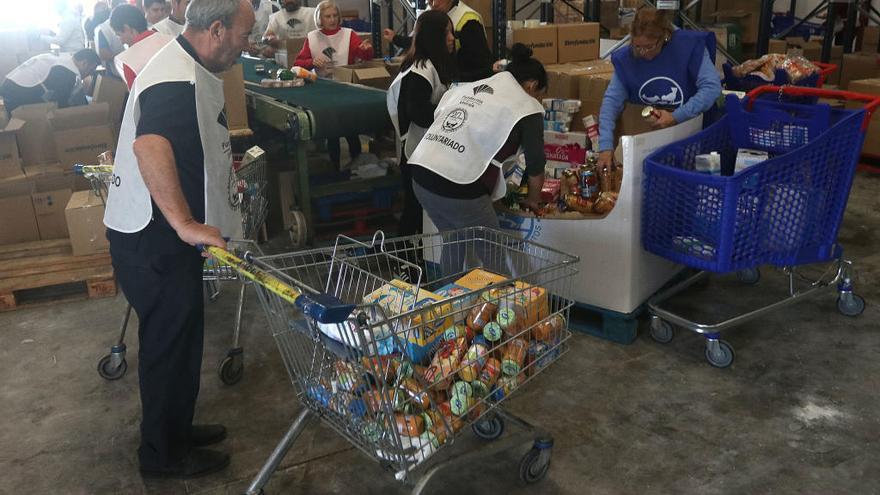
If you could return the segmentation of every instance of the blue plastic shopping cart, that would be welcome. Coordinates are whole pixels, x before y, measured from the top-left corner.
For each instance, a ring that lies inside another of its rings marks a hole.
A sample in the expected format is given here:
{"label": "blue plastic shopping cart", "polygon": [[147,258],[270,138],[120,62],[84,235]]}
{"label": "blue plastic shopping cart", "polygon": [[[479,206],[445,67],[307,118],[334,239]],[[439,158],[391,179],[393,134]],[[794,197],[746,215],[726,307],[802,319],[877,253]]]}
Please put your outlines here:
{"label": "blue plastic shopping cart", "polygon": [[[706,358],[712,366],[728,367],[734,359],[733,347],[718,338],[720,331],[800,300],[824,288],[837,287],[839,311],[846,316],[858,316],[864,309],[864,299],[852,293],[851,262],[845,259],[836,238],[845,209],[868,122],[880,99],[876,96],[811,88],[766,86],[753,90],[742,102],[732,95],[726,101],[727,113],[719,121],[694,136],[660,148],[645,159],[642,241],[646,251],[702,271],[652,298],[648,305],[652,316],[651,336],[660,343],[668,343],[673,337],[672,323],[706,336]],[[663,309],[658,305],[710,273],[736,272],[742,282],[756,283],[760,277],[760,265],[780,266],[790,279],[788,298],[717,324],[697,323]],[[821,97],[866,102],[864,109],[834,109],[827,105],[804,105],[760,99],[759,95],[769,93],[798,97]],[[836,275],[808,281],[807,289],[799,290],[796,282],[807,281],[795,266],[833,261],[836,265]],[[721,156],[721,176],[695,171],[695,155],[719,152]],[[767,152],[769,159],[734,173],[737,154],[742,148]]]}

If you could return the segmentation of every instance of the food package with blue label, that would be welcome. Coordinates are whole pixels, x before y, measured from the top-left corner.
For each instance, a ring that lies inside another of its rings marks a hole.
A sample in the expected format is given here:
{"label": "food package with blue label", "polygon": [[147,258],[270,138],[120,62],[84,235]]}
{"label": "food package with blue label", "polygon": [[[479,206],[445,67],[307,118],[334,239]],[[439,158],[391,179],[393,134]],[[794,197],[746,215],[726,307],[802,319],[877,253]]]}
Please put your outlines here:
{"label": "food package with blue label", "polygon": [[[425,363],[429,361],[433,346],[446,328],[454,325],[452,304],[444,302],[445,298],[433,292],[415,287],[398,279],[394,279],[363,298],[363,304],[375,304],[382,308],[389,320],[399,346],[403,347],[402,351],[415,363]],[[413,314],[401,319],[394,319],[395,316],[415,311]]]}

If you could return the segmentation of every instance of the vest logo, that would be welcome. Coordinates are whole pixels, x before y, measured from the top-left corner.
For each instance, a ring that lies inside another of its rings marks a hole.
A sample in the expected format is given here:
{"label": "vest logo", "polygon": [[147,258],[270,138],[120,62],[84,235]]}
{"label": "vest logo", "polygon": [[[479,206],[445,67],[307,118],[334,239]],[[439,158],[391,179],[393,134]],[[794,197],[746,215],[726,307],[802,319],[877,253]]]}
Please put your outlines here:
{"label": "vest logo", "polygon": [[290,28],[295,29],[297,24],[301,24],[303,21],[300,20],[295,18],[289,18],[286,23]]}
{"label": "vest logo", "polygon": [[494,94],[494,90],[492,87],[485,84],[483,84],[473,88],[473,92],[474,96],[475,96],[480,93],[486,93],[492,95]]}
{"label": "vest logo", "polygon": [[658,76],[648,80],[643,84],[639,90],[639,97],[643,103],[650,105],[654,105],[674,107],[683,104],[683,92],[681,86],[674,80],[668,77]]}
{"label": "vest logo", "polygon": [[333,47],[326,47],[322,52],[322,54],[326,56],[328,59],[332,60],[336,51]]}
{"label": "vest logo", "polygon": [[217,119],[217,123],[224,127],[228,129],[228,124],[225,107],[224,107],[219,114]]}
{"label": "vest logo", "polygon": [[463,126],[467,120],[468,115],[465,109],[461,108],[455,108],[447,114],[442,123],[442,130],[445,132],[454,132]]}

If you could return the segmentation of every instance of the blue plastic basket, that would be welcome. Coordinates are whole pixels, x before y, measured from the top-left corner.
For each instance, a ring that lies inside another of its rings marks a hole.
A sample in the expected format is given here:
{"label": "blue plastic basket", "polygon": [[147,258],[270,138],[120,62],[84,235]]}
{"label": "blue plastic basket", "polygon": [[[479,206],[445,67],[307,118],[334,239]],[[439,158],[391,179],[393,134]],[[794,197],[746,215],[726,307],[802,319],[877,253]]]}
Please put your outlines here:
{"label": "blue plastic basket", "polygon": [[[662,147],[646,158],[642,220],[642,242],[646,250],[676,262],[707,271],[722,273],[768,264],[786,266],[826,261],[840,255],[836,240],[864,137],[862,126],[866,110],[833,109],[826,105],[813,106],[758,100],[750,111],[734,96],[729,96],[726,103],[728,113],[713,125],[687,139]],[[695,155],[713,152],[721,153],[722,176],[708,175],[694,170]],[[738,148],[768,151],[770,159],[733,174]]]}

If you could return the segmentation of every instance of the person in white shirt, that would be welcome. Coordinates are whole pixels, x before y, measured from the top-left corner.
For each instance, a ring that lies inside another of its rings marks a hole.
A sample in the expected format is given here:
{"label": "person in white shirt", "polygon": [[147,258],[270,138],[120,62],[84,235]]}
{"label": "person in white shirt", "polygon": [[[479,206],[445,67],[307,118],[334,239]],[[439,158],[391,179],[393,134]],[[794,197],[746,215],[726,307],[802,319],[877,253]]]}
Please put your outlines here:
{"label": "person in white shirt", "polygon": [[190,0],[171,0],[171,15],[165,19],[157,23],[153,26],[153,30],[168,35],[176,37],[183,33],[185,25],[185,15],[186,9]]}
{"label": "person in white shirt", "polygon": [[143,5],[143,9],[146,19],[148,28],[150,29],[168,16],[165,11],[166,6],[165,0],[144,0]]}
{"label": "person in white shirt", "polygon": [[315,21],[315,8],[301,7],[301,0],[283,0],[283,9],[269,16],[268,26],[263,37],[269,45],[263,55],[269,57],[274,56],[274,49],[281,47],[283,41],[294,38],[305,38],[308,33],[317,29]]}
{"label": "person in white shirt", "polygon": [[[94,40],[95,50],[108,73],[115,74],[114,64],[113,60],[115,56],[122,52],[125,48],[122,42],[116,34],[110,24],[109,15],[107,20],[98,25],[94,30]],[[126,3],[125,0],[112,0],[111,5],[113,8]]]}
{"label": "person in white shirt", "polygon": [[37,55],[27,60],[9,73],[0,88],[0,97],[4,99],[6,111],[10,113],[17,107],[28,104],[48,102],[55,102],[59,107],[63,107],[86,103],[83,91],[83,79],[90,79],[100,61],[94,51],[84,48],[74,53],[63,53],[56,55],[49,53]]}
{"label": "person in white shirt", "polygon": [[44,35],[40,37],[45,42],[58,45],[61,52],[74,52],[86,47],[85,34],[82,29],[82,6],[78,5],[71,7],[64,3],[58,3],[58,12],[60,19],[57,34]]}

